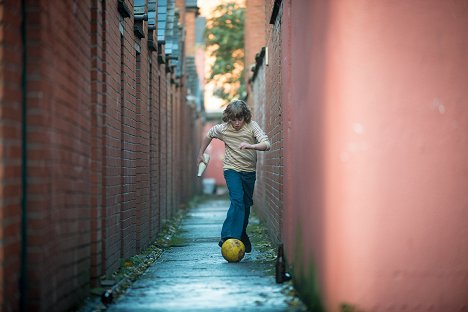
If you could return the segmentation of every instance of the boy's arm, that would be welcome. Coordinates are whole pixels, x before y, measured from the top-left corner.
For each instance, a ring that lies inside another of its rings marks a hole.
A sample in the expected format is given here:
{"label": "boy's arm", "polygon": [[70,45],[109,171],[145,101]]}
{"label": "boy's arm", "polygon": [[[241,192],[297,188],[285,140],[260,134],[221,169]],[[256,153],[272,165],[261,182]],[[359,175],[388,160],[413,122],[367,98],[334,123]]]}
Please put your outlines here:
{"label": "boy's arm", "polygon": [[204,160],[203,154],[211,142],[212,138],[208,136],[205,136],[202,140],[201,146],[199,152],[197,161],[197,165],[198,165],[202,162],[206,163],[205,162],[205,158]]}
{"label": "boy's arm", "polygon": [[266,151],[270,149],[270,147],[266,142],[262,142],[254,144],[250,144],[245,142],[242,142],[239,146],[240,149],[252,149],[260,151]]}
{"label": "boy's arm", "polygon": [[250,144],[245,142],[242,142],[239,146],[240,149],[252,149],[260,151],[266,151],[270,150],[271,144],[269,140],[267,135],[265,133],[255,121],[251,121],[252,125],[253,133],[255,138],[258,143],[254,144]]}

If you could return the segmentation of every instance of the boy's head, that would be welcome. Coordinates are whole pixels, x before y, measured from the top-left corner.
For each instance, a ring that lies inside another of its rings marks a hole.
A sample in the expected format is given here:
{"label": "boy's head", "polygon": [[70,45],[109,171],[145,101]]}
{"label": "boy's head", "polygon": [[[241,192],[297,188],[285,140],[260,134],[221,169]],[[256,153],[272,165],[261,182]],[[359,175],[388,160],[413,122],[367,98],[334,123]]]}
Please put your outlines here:
{"label": "boy's head", "polygon": [[251,120],[251,113],[245,102],[241,100],[232,100],[227,106],[223,113],[223,120],[224,122],[228,122],[242,119],[245,123],[249,123]]}

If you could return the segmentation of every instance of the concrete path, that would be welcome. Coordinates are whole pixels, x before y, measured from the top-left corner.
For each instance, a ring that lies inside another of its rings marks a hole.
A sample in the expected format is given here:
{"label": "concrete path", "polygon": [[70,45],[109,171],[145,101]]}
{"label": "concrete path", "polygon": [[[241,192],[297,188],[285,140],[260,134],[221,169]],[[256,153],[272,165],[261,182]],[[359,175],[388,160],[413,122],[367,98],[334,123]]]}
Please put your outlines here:
{"label": "concrete path", "polygon": [[[224,197],[214,197],[198,204],[189,210],[181,224],[171,247],[164,251],[160,258],[120,297],[113,304],[108,307],[108,311],[218,311],[307,311],[295,295],[290,282],[279,285],[275,283],[274,274],[274,257],[272,253],[265,255],[261,247],[257,249],[255,233],[250,233],[253,244],[253,252],[246,255],[240,263],[229,263],[224,260],[217,244],[222,224],[230,202]],[[258,221],[253,217],[250,222],[258,227]]]}

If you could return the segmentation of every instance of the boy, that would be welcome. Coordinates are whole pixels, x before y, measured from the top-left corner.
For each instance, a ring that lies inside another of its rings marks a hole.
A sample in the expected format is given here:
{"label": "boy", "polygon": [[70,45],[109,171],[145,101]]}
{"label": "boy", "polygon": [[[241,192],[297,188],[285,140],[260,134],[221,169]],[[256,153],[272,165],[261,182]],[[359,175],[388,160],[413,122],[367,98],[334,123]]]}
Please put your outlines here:
{"label": "boy", "polygon": [[256,177],[256,164],[257,158],[256,151],[265,151],[269,150],[271,145],[267,136],[255,121],[251,121],[251,113],[244,101],[240,100],[232,100],[223,112],[223,123],[212,127],[202,141],[197,164],[204,162],[203,154],[213,138],[217,138],[225,143],[225,154],[223,167],[224,175],[228,189],[231,203],[225,220],[223,224],[219,246],[221,247],[225,240],[232,238],[240,239],[244,244],[246,253],[251,252],[252,246],[246,230],[250,213],[250,208],[253,203],[253,194]]}

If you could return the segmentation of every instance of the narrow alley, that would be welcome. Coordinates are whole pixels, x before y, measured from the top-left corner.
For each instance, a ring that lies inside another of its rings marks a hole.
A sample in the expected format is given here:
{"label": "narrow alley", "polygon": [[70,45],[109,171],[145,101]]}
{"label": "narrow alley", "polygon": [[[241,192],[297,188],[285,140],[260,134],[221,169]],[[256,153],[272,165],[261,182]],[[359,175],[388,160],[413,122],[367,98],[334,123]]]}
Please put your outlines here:
{"label": "narrow alley", "polygon": [[254,246],[252,252],[248,254],[238,263],[229,263],[223,259],[218,244],[219,234],[230,201],[226,197],[216,197],[206,198],[189,209],[169,247],[153,265],[122,295],[110,305],[107,311],[188,311],[233,311],[306,311],[305,307],[295,295],[291,283],[276,284],[274,275],[276,254],[266,238],[266,231],[260,224],[258,219],[253,218],[249,229]]}
{"label": "narrow alley", "polygon": [[[468,0],[23,0],[0,0],[0,312],[68,312],[90,307],[86,312],[97,311],[201,311],[426,312],[468,312]],[[246,226],[254,247],[240,263],[226,263],[217,244],[234,236],[250,247]],[[277,285],[274,275],[278,249],[289,276],[293,279]],[[229,188],[231,198],[219,191]]]}

